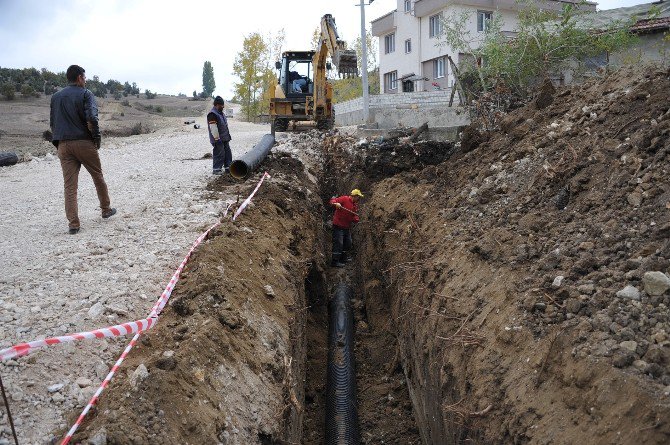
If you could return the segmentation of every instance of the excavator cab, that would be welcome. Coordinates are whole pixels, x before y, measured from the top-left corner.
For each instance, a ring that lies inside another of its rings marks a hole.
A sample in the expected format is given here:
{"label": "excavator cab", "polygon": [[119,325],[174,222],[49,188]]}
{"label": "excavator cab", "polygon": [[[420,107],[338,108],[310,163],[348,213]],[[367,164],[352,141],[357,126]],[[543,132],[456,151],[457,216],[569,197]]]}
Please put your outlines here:
{"label": "excavator cab", "polygon": [[287,98],[296,97],[304,98],[307,94],[313,94],[314,86],[314,71],[312,66],[314,51],[303,51],[301,52],[285,52],[281,62],[278,62],[279,76],[278,83]]}
{"label": "excavator cab", "polygon": [[333,94],[333,87],[327,78],[327,73],[331,68],[331,63],[327,61],[329,55],[333,65],[337,67],[340,76],[350,77],[358,75],[356,51],[346,49],[346,43],[338,35],[334,19],[329,13],[321,18],[321,35],[316,50],[308,51],[287,51],[282,54],[282,60],[275,65],[279,72],[277,84],[271,85],[269,93],[270,99],[269,113],[272,127],[272,135],[277,131],[286,131],[293,122],[293,129],[297,129],[297,122],[311,122],[318,128],[324,130],[332,128],[334,123]]}

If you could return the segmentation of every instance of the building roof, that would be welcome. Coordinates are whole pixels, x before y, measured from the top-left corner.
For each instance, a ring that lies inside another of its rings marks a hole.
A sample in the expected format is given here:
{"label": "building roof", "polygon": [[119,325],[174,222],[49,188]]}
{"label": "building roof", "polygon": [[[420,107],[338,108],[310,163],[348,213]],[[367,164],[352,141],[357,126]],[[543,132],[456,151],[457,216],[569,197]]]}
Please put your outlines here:
{"label": "building roof", "polygon": [[378,21],[398,11],[397,10],[396,8],[395,10],[391,11],[390,12],[379,17],[371,21],[371,23],[377,22]]}
{"label": "building roof", "polygon": [[[660,0],[652,3],[648,3],[627,7],[598,11],[594,13],[585,14],[578,22],[584,26],[597,29],[603,29],[614,22],[620,21],[625,23],[635,19],[635,21],[630,30],[636,32],[648,32],[660,29],[667,29],[670,24],[670,1],[666,0]],[[659,13],[652,18],[649,17],[652,7]]]}

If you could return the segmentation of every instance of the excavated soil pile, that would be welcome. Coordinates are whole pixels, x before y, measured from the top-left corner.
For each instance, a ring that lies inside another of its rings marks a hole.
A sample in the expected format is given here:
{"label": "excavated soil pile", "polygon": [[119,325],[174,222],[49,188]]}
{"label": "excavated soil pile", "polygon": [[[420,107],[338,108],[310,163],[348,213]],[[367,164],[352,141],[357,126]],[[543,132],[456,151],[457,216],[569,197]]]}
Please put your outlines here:
{"label": "excavated soil pile", "polygon": [[[264,164],[274,174],[262,187],[249,208],[234,223],[228,218],[197,250],[188,264],[157,327],[143,335],[104,395],[94,414],[75,437],[75,443],[88,440],[109,444],[137,444],[296,443],[300,440],[305,370],[304,315],[307,309],[305,280],[310,274],[318,278],[322,260],[319,232],[321,203],[302,163],[284,153],[278,153]],[[247,197],[258,177],[241,185],[231,185],[222,178],[210,184],[211,195],[223,200]]]}
{"label": "excavated soil pile", "polygon": [[[420,152],[427,144],[366,144],[340,135],[330,148],[332,160],[348,158],[352,165],[340,181],[364,184],[368,192],[364,205],[364,223],[357,229],[362,249],[357,260],[362,271],[365,309],[372,330],[389,330],[397,340],[399,355],[424,443],[667,443],[670,439],[670,282],[670,139],[670,72],[648,70],[644,73],[627,71],[556,92],[552,103],[544,108],[532,103],[505,116],[501,131],[482,135],[472,128],[458,149],[434,145],[430,148],[439,152],[413,163],[403,157],[405,153]],[[428,160],[447,159],[433,166]]]}

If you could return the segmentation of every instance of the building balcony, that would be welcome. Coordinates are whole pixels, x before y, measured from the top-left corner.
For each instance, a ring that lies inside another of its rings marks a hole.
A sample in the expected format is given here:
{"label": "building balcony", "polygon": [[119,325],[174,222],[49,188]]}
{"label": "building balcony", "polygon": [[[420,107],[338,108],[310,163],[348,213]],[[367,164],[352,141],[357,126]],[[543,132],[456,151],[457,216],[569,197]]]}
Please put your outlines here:
{"label": "building balcony", "polygon": [[371,22],[371,32],[373,36],[379,37],[383,36],[392,32],[396,29],[397,25],[396,20],[396,10],[376,19]]}

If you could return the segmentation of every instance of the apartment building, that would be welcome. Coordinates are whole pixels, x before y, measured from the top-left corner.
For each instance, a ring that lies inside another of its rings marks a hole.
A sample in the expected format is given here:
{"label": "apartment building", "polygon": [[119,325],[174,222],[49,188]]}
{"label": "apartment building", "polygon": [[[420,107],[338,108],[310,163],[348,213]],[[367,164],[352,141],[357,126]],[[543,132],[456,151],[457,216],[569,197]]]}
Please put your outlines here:
{"label": "apartment building", "polygon": [[[501,15],[503,33],[513,37],[518,24],[518,11],[523,5],[514,0],[397,0],[397,9],[372,21],[372,34],[379,38],[380,93],[384,94],[445,89],[454,85],[454,76],[448,62],[447,55],[458,65],[471,55],[452,50],[441,37],[445,20],[449,21],[467,12],[468,20],[466,25],[477,46],[478,36],[483,36],[495,12]],[[534,2],[542,9],[560,11],[565,3],[577,4],[579,0],[543,0]],[[587,2],[579,7],[595,11],[596,3]]]}

